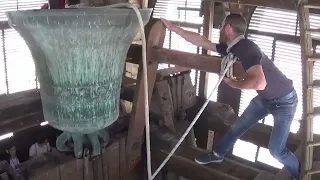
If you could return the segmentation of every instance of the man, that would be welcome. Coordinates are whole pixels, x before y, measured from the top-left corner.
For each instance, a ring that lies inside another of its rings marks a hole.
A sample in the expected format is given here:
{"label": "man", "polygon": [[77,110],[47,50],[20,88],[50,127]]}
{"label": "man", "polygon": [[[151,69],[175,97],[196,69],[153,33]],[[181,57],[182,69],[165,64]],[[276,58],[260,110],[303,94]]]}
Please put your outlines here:
{"label": "man", "polygon": [[300,163],[296,157],[286,146],[287,139],[290,132],[291,124],[295,114],[296,108],[298,102],[297,95],[294,89],[292,81],[285,76],[263,52],[259,48],[255,43],[245,38],[244,36],[247,26],[246,21],[240,14],[230,14],[225,19],[220,29],[220,35],[219,44],[215,44],[197,33],[186,31],[166,20],[162,19],[162,21],[169,31],[173,31],[192,44],[202,47],[208,50],[217,52],[226,56],[229,52],[234,54],[241,62],[246,74],[243,80],[236,80],[225,77],[224,82],[233,88],[242,89],[252,89],[257,91],[258,95],[251,101],[249,105],[237,121],[221,140],[218,145],[215,152],[211,152],[195,158],[195,161],[200,164],[217,163],[222,162],[225,156],[239,138],[249,129],[269,114],[272,114],[274,118],[274,125],[269,144],[269,150],[272,156],[284,165],[289,171],[295,179],[299,179],[300,169]]}
{"label": "man", "polygon": [[29,150],[29,155],[30,159],[31,159],[42,154],[43,154],[47,153],[51,151],[51,148],[47,138],[44,136],[38,136],[37,138],[37,142],[30,147]]}

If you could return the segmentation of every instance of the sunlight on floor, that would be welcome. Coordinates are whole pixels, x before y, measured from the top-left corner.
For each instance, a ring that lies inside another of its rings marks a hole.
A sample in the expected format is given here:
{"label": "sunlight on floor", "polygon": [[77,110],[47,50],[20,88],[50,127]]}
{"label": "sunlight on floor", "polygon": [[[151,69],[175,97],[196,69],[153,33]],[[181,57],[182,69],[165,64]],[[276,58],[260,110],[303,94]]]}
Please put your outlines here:
{"label": "sunlight on floor", "polygon": [[258,156],[257,160],[260,162],[264,163],[277,168],[281,169],[283,166],[284,165],[280,163],[280,162],[273,158],[268,149],[261,147],[259,149]]}

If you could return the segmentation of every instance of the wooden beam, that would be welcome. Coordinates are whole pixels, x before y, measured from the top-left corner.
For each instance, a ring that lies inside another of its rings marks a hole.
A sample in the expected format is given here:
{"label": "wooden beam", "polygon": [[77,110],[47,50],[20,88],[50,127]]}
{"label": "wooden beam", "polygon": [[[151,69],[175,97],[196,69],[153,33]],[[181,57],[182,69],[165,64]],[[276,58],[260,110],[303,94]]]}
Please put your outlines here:
{"label": "wooden beam", "polygon": [[[203,36],[210,40],[212,39],[212,32],[214,17],[214,2],[212,1],[204,1],[204,10],[203,29]],[[203,71],[200,72],[199,87],[199,96],[201,97],[205,97],[206,95],[207,83],[208,81],[207,72]],[[210,55],[210,51],[206,50],[207,49],[202,48],[202,54],[205,55]]]}
{"label": "wooden beam", "polygon": [[[163,63],[174,64],[183,67],[200,70],[208,72],[216,73],[220,74],[221,64],[220,66],[222,58],[215,56],[202,55],[196,54],[183,52],[181,51],[171,50],[163,48],[154,48],[152,52],[154,57],[153,61],[155,61],[159,63]],[[243,78],[246,74],[242,66],[241,62],[236,62],[233,68],[235,77]]]}
{"label": "wooden beam", "polygon": [[264,171],[260,173],[259,172],[258,176],[256,176],[254,180],[272,180],[274,176],[274,174]]}
{"label": "wooden beam", "polygon": [[[221,163],[204,165],[200,165],[194,162],[194,158],[202,154],[207,153],[205,150],[198,148],[193,147],[186,144],[182,144],[168,162],[164,168],[165,169],[175,173],[189,179],[193,179],[210,180],[214,179],[221,180],[229,180],[252,179],[257,176],[260,170],[250,166],[245,165],[230,159],[225,160]],[[175,133],[166,128],[159,128],[154,127],[154,133],[152,133],[152,159],[159,165],[163,160],[169,153],[172,148],[176,143],[181,136],[179,133]]]}
{"label": "wooden beam", "polygon": [[[130,123],[128,132],[128,136],[126,148],[127,160],[128,164],[130,170],[135,167],[141,158],[141,147],[144,140],[145,117],[144,108],[144,91],[143,74],[142,61],[139,66],[137,81],[137,87],[134,95],[133,104]],[[150,62],[151,59],[155,59],[154,55],[152,52],[154,46],[158,47],[162,47],[164,42],[165,34],[165,28],[162,22],[158,21],[152,28],[149,35],[147,46],[147,67],[148,87],[149,103],[150,103],[156,77],[157,72],[158,64],[157,62]]]}
{"label": "wooden beam", "polygon": [[[280,0],[282,1],[276,0],[270,0],[266,1],[260,0],[211,0],[216,2],[227,3],[238,4],[254,6],[262,6],[276,8],[292,10],[296,10],[296,8],[294,4],[294,1],[290,0]],[[316,0],[309,0],[309,3],[307,4],[314,6],[320,6],[320,1]]]}
{"label": "wooden beam", "polygon": [[149,1],[147,0],[140,0],[141,8],[148,8],[148,5]]}
{"label": "wooden beam", "polygon": [[164,125],[169,128],[173,131],[175,131],[174,120],[174,110],[170,88],[167,80],[164,80],[157,83],[156,84],[156,91],[159,98],[159,99],[164,120]]}
{"label": "wooden beam", "polygon": [[43,122],[44,119],[42,111],[42,108],[37,111],[38,112],[33,112],[29,113],[16,117],[12,119],[6,120],[9,122],[0,126],[0,130],[1,134],[9,133],[11,132],[16,133],[23,130],[37,126],[40,126],[40,123]]}

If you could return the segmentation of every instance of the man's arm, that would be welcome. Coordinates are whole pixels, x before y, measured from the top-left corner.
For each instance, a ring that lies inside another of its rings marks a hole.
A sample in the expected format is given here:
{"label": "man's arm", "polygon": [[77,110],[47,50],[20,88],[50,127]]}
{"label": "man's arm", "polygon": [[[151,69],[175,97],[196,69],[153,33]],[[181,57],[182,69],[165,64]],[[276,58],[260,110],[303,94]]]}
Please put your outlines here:
{"label": "man's arm", "polygon": [[234,88],[242,89],[263,90],[264,90],[267,84],[264,73],[262,68],[261,63],[262,54],[258,46],[252,42],[248,40],[243,41],[236,45],[234,53],[239,59],[241,62],[243,67],[246,72],[246,78],[245,76],[243,80],[234,80],[229,78],[225,78],[224,81],[230,86]]}
{"label": "man's arm", "polygon": [[36,154],[36,150],[34,149],[35,147],[34,143],[29,149],[29,157],[30,159],[34,157]]}
{"label": "man's arm", "polygon": [[167,28],[167,29],[176,33],[186,40],[187,41],[197,46],[199,46],[210,51],[218,52],[217,51],[216,45],[217,44],[213,43],[203,36],[197,33],[185,30],[171,23],[171,22],[164,19],[161,19],[161,20]]}
{"label": "man's arm", "polygon": [[264,74],[261,65],[255,65],[251,67],[245,72],[247,73],[246,77],[242,80],[234,80],[229,78],[225,78],[224,81],[230,86],[234,88],[240,89],[244,89],[261,90],[265,89],[267,83],[266,82]]}

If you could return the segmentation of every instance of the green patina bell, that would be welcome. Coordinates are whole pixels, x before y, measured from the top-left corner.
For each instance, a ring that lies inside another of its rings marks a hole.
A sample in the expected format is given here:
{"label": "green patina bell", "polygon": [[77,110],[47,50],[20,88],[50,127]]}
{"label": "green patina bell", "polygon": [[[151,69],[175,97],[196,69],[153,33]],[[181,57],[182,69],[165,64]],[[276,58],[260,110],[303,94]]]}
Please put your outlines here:
{"label": "green patina bell", "polygon": [[[119,103],[121,83],[127,52],[132,42],[139,31],[140,27],[136,13],[132,9],[122,8],[100,7],[98,8],[64,9],[46,10],[38,10],[7,12],[10,25],[19,32],[26,42],[29,47],[35,62],[37,74],[41,88],[40,91],[45,120],[52,126],[65,132],[57,139],[57,145],[62,146],[69,138],[73,139],[74,147],[78,158],[82,152],[82,146],[80,142],[87,138],[93,145],[93,149],[98,145],[94,144],[99,142],[98,134],[105,138],[106,134],[100,132],[116,121],[119,115]],[[152,10],[150,9],[139,9],[145,26],[149,20]],[[88,135],[85,139],[81,135]]]}

